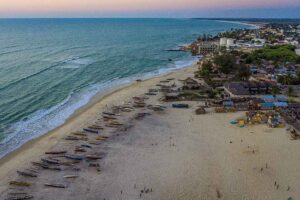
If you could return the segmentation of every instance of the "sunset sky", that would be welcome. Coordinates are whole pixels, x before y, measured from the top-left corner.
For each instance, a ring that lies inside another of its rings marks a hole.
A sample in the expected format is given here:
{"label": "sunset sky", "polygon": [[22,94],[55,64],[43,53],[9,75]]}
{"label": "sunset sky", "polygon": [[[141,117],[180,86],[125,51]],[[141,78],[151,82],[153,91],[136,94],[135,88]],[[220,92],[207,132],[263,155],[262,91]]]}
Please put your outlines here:
{"label": "sunset sky", "polygon": [[0,17],[283,17],[300,18],[300,0],[221,0],[0,0]]}

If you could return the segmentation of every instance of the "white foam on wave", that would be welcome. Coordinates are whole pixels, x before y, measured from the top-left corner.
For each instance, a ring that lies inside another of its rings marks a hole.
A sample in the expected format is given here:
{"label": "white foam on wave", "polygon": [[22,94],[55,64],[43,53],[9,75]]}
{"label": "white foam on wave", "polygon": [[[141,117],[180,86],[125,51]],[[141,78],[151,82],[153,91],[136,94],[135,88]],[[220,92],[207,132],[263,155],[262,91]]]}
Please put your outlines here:
{"label": "white foam on wave", "polygon": [[67,69],[78,69],[78,68],[86,66],[94,62],[92,60],[88,58],[74,57],[73,58],[69,58],[64,60],[61,65],[60,68]]}
{"label": "white foam on wave", "polygon": [[123,85],[128,85],[132,83],[138,79],[146,79],[171,72],[191,65],[199,59],[193,58],[194,59],[183,61],[177,61],[171,65],[164,67],[152,72],[142,74],[138,74],[130,77],[120,79],[116,78],[110,81],[93,85],[80,91],[76,93],[71,93],[65,100],[58,104],[48,109],[39,110],[31,115],[25,120],[19,122],[12,125],[10,129],[10,134],[1,142],[0,147],[0,158],[12,151],[18,148],[26,142],[44,134],[63,124],[74,112],[85,105],[89,103],[92,98],[99,93],[113,91],[114,89]]}

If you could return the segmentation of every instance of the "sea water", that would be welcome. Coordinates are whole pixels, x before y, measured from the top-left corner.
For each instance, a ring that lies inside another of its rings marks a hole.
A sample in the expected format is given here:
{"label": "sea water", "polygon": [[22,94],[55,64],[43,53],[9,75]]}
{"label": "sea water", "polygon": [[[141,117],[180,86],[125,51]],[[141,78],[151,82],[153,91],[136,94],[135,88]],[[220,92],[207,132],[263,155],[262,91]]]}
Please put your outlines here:
{"label": "sea water", "polygon": [[234,28],[250,28],[246,25],[219,21],[188,19],[0,19],[0,157],[19,147],[27,141],[43,134],[60,125],[78,109],[86,104],[98,93],[124,84],[128,84],[136,79],[149,77],[187,66],[196,60],[189,53],[164,51],[168,49],[174,49],[181,45],[189,43],[196,39],[201,34],[213,34]]}

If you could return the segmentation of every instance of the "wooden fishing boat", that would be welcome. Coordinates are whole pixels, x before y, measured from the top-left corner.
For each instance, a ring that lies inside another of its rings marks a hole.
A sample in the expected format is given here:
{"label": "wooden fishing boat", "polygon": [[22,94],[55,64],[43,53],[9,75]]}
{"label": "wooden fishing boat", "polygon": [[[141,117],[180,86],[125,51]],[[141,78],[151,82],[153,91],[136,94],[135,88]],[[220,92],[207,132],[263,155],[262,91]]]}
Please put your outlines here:
{"label": "wooden fishing boat", "polygon": [[79,146],[81,146],[82,147],[87,148],[91,148],[93,147],[87,144],[83,144]]}
{"label": "wooden fishing boat", "polygon": [[19,195],[17,196],[9,197],[3,200],[23,200],[32,199],[33,197],[34,196],[26,195]]}
{"label": "wooden fishing boat", "polygon": [[69,154],[65,155],[65,158],[73,160],[83,160],[83,157],[78,155],[74,155]]}
{"label": "wooden fishing boat", "polygon": [[40,167],[44,169],[51,170],[59,171],[62,169],[60,167],[56,166],[49,166],[48,164],[40,162],[32,162],[33,165]]}
{"label": "wooden fishing boat", "polygon": [[104,115],[103,118],[105,120],[114,120],[118,118],[112,116],[108,116]]}
{"label": "wooden fishing boat", "polygon": [[42,161],[49,164],[57,164],[55,165],[60,164],[60,161],[56,159],[48,158],[41,158]]}
{"label": "wooden fishing boat", "polygon": [[88,128],[98,130],[103,130],[104,128],[102,126],[98,125],[90,125],[92,126],[88,126]]}
{"label": "wooden fishing boat", "polygon": [[145,107],[147,105],[144,103],[136,103],[135,102],[134,107],[139,108]]}
{"label": "wooden fishing boat", "polygon": [[73,135],[85,137],[87,136],[87,134],[83,132],[72,132],[71,134]]}
{"label": "wooden fishing boat", "polygon": [[172,104],[172,107],[175,108],[189,108],[189,105],[187,104]]}
{"label": "wooden fishing boat", "polygon": [[83,130],[87,132],[99,134],[98,133],[101,131],[93,129],[89,128],[83,128]]}
{"label": "wooden fishing boat", "polygon": [[149,92],[145,93],[145,95],[152,96],[156,96],[158,94],[156,93],[152,92]]}
{"label": "wooden fishing boat", "polygon": [[64,154],[68,152],[66,151],[47,151],[49,152],[45,152],[45,154],[55,154],[53,155],[60,154]]}
{"label": "wooden fishing boat", "polygon": [[61,188],[66,188],[66,185],[62,184],[56,184],[48,183],[43,184],[48,187]]}
{"label": "wooden fishing boat", "polygon": [[103,136],[99,136],[95,138],[95,140],[102,141],[106,140],[108,138]]}
{"label": "wooden fishing boat", "polygon": [[31,177],[36,177],[38,176],[34,173],[23,171],[17,171],[18,174],[22,176]]}
{"label": "wooden fishing boat", "polygon": [[33,184],[32,183],[23,181],[10,181],[9,184],[11,185],[23,187],[29,187]]}
{"label": "wooden fishing boat", "polygon": [[96,155],[87,155],[84,157],[88,160],[96,160],[104,158],[103,157]]}
{"label": "wooden fishing boat", "polygon": [[80,176],[76,175],[66,175],[64,176],[62,177],[64,178],[68,178],[66,179],[72,178],[76,178]]}
{"label": "wooden fishing boat", "polygon": [[59,163],[62,165],[69,166],[71,166],[79,163],[81,162],[77,160],[73,160],[71,161],[67,161]]}
{"label": "wooden fishing boat", "polygon": [[113,121],[109,123],[111,124],[109,125],[114,125],[119,126],[124,124],[117,121]]}
{"label": "wooden fishing boat", "polygon": [[86,152],[86,149],[79,147],[75,147],[75,150],[73,151],[78,152]]}
{"label": "wooden fishing boat", "polygon": [[131,112],[135,109],[131,108],[122,108],[122,111],[125,112]]}
{"label": "wooden fishing boat", "polygon": [[115,116],[116,114],[115,113],[107,112],[102,112],[102,114],[107,115]]}
{"label": "wooden fishing boat", "polygon": [[65,137],[65,141],[66,140],[76,141],[80,139],[79,138],[75,136],[69,136]]}
{"label": "wooden fishing boat", "polygon": [[91,162],[93,163],[89,163],[89,167],[100,167],[100,164],[99,163],[95,163]]}

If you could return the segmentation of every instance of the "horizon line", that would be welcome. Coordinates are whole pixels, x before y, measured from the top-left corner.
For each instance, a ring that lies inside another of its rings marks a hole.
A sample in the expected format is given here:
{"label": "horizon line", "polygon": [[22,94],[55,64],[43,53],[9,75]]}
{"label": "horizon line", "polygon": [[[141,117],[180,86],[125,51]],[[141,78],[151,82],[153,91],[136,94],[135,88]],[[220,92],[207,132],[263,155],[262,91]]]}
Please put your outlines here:
{"label": "horizon line", "polygon": [[233,19],[231,20],[238,19],[247,19],[251,20],[251,19],[255,20],[270,19],[281,19],[296,20],[300,20],[300,16],[299,18],[285,17],[254,17],[256,18],[250,17],[116,17],[71,17],[62,17],[59,16],[55,17],[0,17],[0,19],[199,19],[212,20],[229,19]]}

